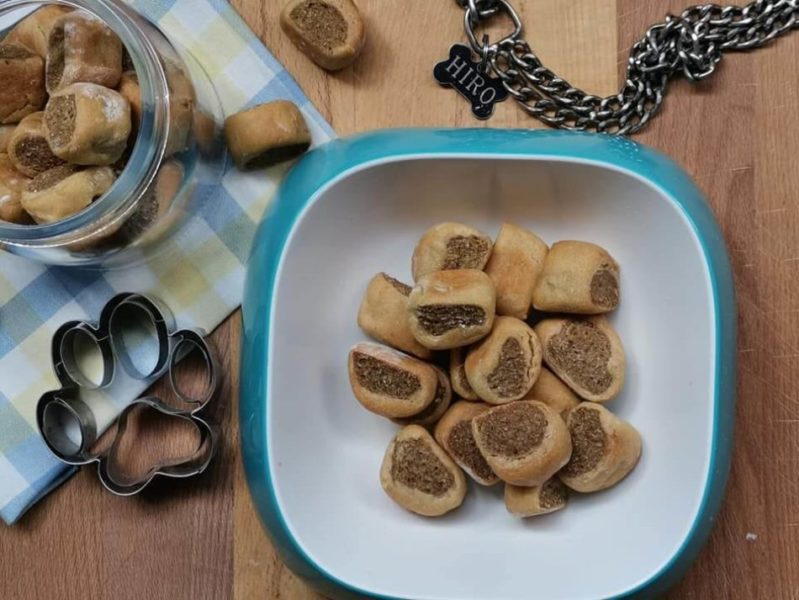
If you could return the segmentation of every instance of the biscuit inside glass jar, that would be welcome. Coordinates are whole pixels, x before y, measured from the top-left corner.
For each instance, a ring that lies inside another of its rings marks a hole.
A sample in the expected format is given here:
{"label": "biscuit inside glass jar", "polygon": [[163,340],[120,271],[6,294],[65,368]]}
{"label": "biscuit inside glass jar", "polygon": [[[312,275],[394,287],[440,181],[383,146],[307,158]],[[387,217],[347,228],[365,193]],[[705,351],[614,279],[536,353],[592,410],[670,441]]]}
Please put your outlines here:
{"label": "biscuit inside glass jar", "polygon": [[[58,97],[71,86],[97,86],[107,91],[97,96],[118,94],[131,109],[130,122],[120,123],[113,115],[121,102],[104,102],[100,109],[86,112],[82,96],[52,102],[50,125],[61,160],[81,168],[111,166],[118,178],[113,187],[76,214],[58,221],[21,227],[0,223],[0,244],[6,251],[50,264],[121,266],[150,259],[161,250],[172,233],[197,211],[200,193],[218,184],[224,172],[226,154],[219,135],[223,112],[215,86],[189,49],[178,50],[164,31],[147,23],[136,14],[136,7],[104,0],[72,0],[70,7],[40,8],[19,21],[21,11],[0,1],[0,15],[5,23],[17,21],[6,33],[5,42],[12,38],[31,43],[54,32],[49,74],[43,69],[43,79],[51,85],[46,100]],[[201,146],[193,129],[197,114],[202,114],[202,130],[207,142]],[[164,171],[179,174],[177,186],[161,186]],[[154,202],[154,187],[172,188],[165,202],[160,190]],[[180,164],[179,169],[164,169],[172,157]],[[35,9],[40,5],[22,0],[27,5]],[[7,146],[5,131],[0,144]],[[92,111],[95,117],[84,118]]]}

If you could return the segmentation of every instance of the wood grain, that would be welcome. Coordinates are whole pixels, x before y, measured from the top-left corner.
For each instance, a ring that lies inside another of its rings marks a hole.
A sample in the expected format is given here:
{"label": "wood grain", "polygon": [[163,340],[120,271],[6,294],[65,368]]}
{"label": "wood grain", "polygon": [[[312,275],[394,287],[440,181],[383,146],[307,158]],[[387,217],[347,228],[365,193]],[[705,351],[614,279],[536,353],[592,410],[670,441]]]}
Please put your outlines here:
{"label": "wood grain", "polygon": [[[794,383],[799,375],[799,210],[796,205],[799,107],[795,93],[799,71],[799,35],[793,35],[756,54],[729,56],[711,81],[694,86],[679,82],[673,86],[662,114],[638,139],[669,154],[691,173],[707,195],[730,246],[739,299],[739,389],[735,457],[727,498],[708,545],[683,582],[669,596],[673,598],[799,598],[799,528],[797,482],[799,403]],[[219,414],[225,426],[224,449],[211,470],[198,481],[160,486],[135,499],[117,499],[101,491],[93,474],[85,470],[30,512],[19,525],[0,532],[0,598],[288,599],[307,600],[319,598],[283,566],[260,527],[248,494],[239,456],[236,418],[239,320],[236,314],[213,335],[229,374]],[[499,107],[490,123],[474,122],[463,99],[434,85],[429,70],[461,36],[461,13],[450,0],[359,0],[369,25],[369,40],[363,56],[353,68],[332,76],[320,72],[286,40],[276,23],[281,1],[233,0],[232,4],[290,72],[341,135],[378,128],[407,126],[536,127],[510,100]],[[630,44],[668,11],[679,11],[689,0],[513,0],[526,24],[528,37],[544,61],[573,83],[599,95],[615,91]]]}

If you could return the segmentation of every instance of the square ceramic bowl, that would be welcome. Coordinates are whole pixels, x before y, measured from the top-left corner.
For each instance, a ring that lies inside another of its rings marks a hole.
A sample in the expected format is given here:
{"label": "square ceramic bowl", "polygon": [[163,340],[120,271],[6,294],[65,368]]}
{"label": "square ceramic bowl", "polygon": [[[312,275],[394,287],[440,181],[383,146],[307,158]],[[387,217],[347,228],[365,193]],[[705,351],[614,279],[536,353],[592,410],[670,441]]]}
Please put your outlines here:
{"label": "square ceramic bowl", "polygon": [[[289,566],[330,597],[453,600],[587,599],[656,594],[678,578],[696,555],[719,507],[729,466],[734,407],[735,359],[735,300],[728,259],[719,229],[698,190],[676,165],[652,151],[624,139],[568,133],[479,130],[430,131],[402,129],[333,142],[309,154],[288,176],[258,234],[251,257],[243,313],[245,329],[240,414],[244,460],[251,490],[266,527]],[[380,270],[410,282],[410,257],[417,239],[430,225],[447,220],[462,221],[495,236],[503,220],[526,226],[550,243],[562,239],[587,239],[608,248],[622,268],[622,305],[610,317],[625,343],[628,367],[624,391],[608,407],[638,427],[644,442],[641,463],[623,483],[601,494],[572,496],[565,511],[522,521],[505,512],[500,485],[487,489],[472,485],[463,506],[440,520],[419,517],[398,507],[382,491],[378,475],[383,454],[397,427],[361,408],[349,388],[346,365],[348,349],[366,336],[356,327],[356,311],[368,280]]]}

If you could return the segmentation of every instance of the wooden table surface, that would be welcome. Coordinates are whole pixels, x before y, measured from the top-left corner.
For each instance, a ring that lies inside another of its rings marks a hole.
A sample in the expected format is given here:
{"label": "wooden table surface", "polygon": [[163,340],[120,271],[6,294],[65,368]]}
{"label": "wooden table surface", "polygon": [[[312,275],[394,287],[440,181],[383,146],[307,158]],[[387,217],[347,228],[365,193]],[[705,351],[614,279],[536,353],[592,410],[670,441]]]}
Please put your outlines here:
{"label": "wooden table surface", "polygon": [[[799,267],[797,191],[799,187],[799,99],[799,36],[798,32],[755,54],[727,56],[715,77],[699,85],[675,83],[659,118],[637,139],[674,157],[694,178],[706,194],[727,238],[736,278],[740,314],[738,407],[734,460],[725,503],[710,540],[696,565],[672,593],[672,598],[799,598],[799,489],[797,482],[799,451]],[[0,529],[0,598],[84,599],[105,598],[187,599],[258,598],[300,600],[318,598],[281,564],[263,533],[247,492],[238,450],[237,381],[240,326],[238,313],[213,335],[227,369],[224,447],[212,470],[199,481],[163,486],[134,499],[119,499],[101,491],[92,472],[84,470],[32,510],[16,527]],[[332,76],[319,71],[288,42],[278,27],[279,0],[233,0],[234,6],[284,65],[341,135],[378,128],[405,126],[477,126],[466,103],[453,92],[440,89],[432,80],[431,68],[461,36],[462,13],[451,0],[359,0],[370,29],[367,47],[355,67]],[[630,45],[667,12],[680,10],[688,0],[513,0],[527,27],[527,37],[546,64],[578,86],[600,95],[615,92]],[[531,127],[536,125],[510,101],[500,105],[490,127]]]}

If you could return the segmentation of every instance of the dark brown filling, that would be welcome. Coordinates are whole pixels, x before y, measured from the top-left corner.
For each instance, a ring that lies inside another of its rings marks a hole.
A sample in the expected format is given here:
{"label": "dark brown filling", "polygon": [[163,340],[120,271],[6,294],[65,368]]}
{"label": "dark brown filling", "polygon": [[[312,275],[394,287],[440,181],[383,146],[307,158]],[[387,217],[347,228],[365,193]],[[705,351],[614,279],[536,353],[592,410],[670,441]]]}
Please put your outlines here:
{"label": "dark brown filling", "polygon": [[55,91],[59,86],[62,79],[65,66],[65,49],[64,45],[65,37],[65,31],[63,25],[52,28],[48,43],[48,54],[46,68],[46,86],[49,91]]}
{"label": "dark brown filling", "polygon": [[606,453],[607,435],[601,424],[600,417],[597,411],[589,409],[582,409],[578,408],[572,410],[569,420],[569,427],[573,448],[570,460],[562,471],[564,475],[571,477],[578,476],[594,469]]}
{"label": "dark brown filling", "polygon": [[0,45],[0,59],[25,59],[34,56],[34,54],[21,46],[9,44],[10,45]]}
{"label": "dark brown filling", "polygon": [[435,413],[440,407],[446,396],[447,388],[443,385],[439,379],[435,395],[433,400],[424,410],[417,414],[406,418],[400,418],[394,419],[396,423],[404,425],[422,422]]}
{"label": "dark brown filling", "polygon": [[542,509],[548,509],[563,505],[567,497],[567,488],[559,479],[555,477],[544,483],[539,495],[539,503]]}
{"label": "dark brown filling", "polygon": [[421,388],[421,382],[417,376],[366,354],[354,352],[354,369],[359,384],[370,392],[400,399],[407,399]]}
{"label": "dark brown filling", "polygon": [[247,162],[245,166],[248,168],[266,168],[292,159],[304,153],[309,147],[309,143],[301,143],[297,144],[290,144],[285,146],[277,147],[267,150],[256,156]]}
{"label": "dark brown filling", "polygon": [[290,17],[304,33],[312,43],[323,48],[328,52],[345,43],[348,29],[347,23],[337,8],[321,0],[307,0],[296,7],[290,12]]}
{"label": "dark brown filling", "polygon": [[409,296],[412,290],[411,286],[408,285],[382,272],[382,278],[390,284],[400,293],[405,296]]}
{"label": "dark brown filling", "polygon": [[609,339],[593,322],[585,320],[574,320],[566,323],[562,330],[548,341],[549,357],[555,367],[571,378],[576,384],[594,394],[599,394],[607,390],[614,380],[606,367],[611,355],[611,348]]}
{"label": "dark brown filling", "polygon": [[474,439],[472,431],[470,420],[464,420],[457,423],[452,429],[447,439],[448,449],[455,459],[467,467],[481,480],[490,480],[494,478],[494,473],[479,450]]}
{"label": "dark brown filling", "polygon": [[394,481],[408,487],[437,497],[445,494],[454,484],[454,477],[424,440],[417,439],[399,440],[393,449],[391,475]]}
{"label": "dark brown filling", "polygon": [[20,140],[14,147],[14,154],[17,161],[31,169],[41,173],[59,166],[64,165],[64,162],[53,154],[45,138],[40,136],[27,136]]}
{"label": "dark brown filling", "polygon": [[493,454],[509,458],[516,458],[526,455],[543,441],[548,422],[542,410],[536,406],[525,403],[511,403],[492,411],[479,421],[479,434],[488,451]]}
{"label": "dark brown filling", "polygon": [[465,367],[464,363],[458,366],[457,375],[459,379],[460,387],[468,394],[475,395],[466,375]]}
{"label": "dark brown filling", "polygon": [[484,266],[489,249],[489,242],[480,236],[470,235],[472,236],[453,236],[447,240],[445,262],[444,260],[443,270],[458,269],[480,269]]}
{"label": "dark brown filling", "polygon": [[48,170],[38,175],[30,181],[27,188],[29,192],[37,192],[49,189],[76,172],[77,170],[73,165],[62,165]]}
{"label": "dark brown filling", "polygon": [[482,307],[475,305],[467,305],[463,304],[455,305],[431,304],[421,306],[416,309],[417,317],[421,328],[432,335],[439,336],[453,329],[460,328],[476,327],[484,324],[486,320],[486,314]]}
{"label": "dark brown filling", "polygon": [[[131,57],[126,47],[123,46],[122,61],[122,72],[128,72],[135,71],[135,66]],[[136,80],[138,83],[138,76],[136,76]]]}
{"label": "dark brown filling", "polygon": [[71,94],[69,95],[57,96],[50,98],[45,114],[45,118],[46,124],[51,141],[54,147],[62,147],[68,144],[74,133],[76,117],[76,103],[75,96]]}
{"label": "dark brown filling", "polygon": [[607,264],[603,264],[594,274],[591,281],[590,288],[591,299],[593,303],[603,308],[612,309],[617,307],[619,302],[619,287],[617,277],[614,271]]}
{"label": "dark brown filling", "polygon": [[525,354],[521,344],[516,338],[507,338],[501,349],[496,368],[487,378],[489,388],[503,398],[522,396],[527,390],[527,385],[529,381],[531,362]]}

